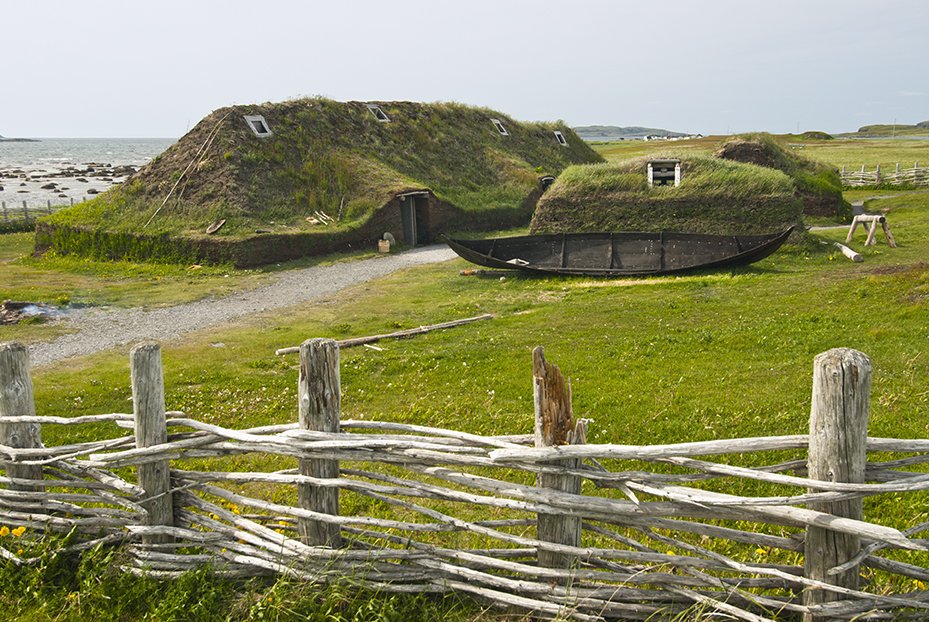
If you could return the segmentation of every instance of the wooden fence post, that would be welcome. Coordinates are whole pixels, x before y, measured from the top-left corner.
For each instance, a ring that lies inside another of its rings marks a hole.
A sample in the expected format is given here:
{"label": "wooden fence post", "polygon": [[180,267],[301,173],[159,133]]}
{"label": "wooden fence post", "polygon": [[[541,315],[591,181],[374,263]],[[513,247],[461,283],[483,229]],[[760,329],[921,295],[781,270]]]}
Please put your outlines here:
{"label": "wooden fence post", "polygon": [[[548,447],[573,443],[574,430],[570,386],[557,366],[545,360],[543,347],[533,349],[534,406],[535,412],[535,447]],[[581,519],[577,517],[539,513],[537,519],[537,538],[542,541],[578,547],[581,541]],[[537,478],[537,487],[577,494],[581,493],[581,477],[573,475],[539,474]],[[575,560],[575,556],[541,550],[537,553],[539,566],[551,568],[570,568]],[[577,468],[579,461],[575,459],[564,459],[545,463],[549,466],[559,466],[569,468]]]}
{"label": "wooden fence post", "polygon": [[[335,433],[340,432],[340,358],[338,345],[333,339],[316,339],[306,340],[300,347],[300,364],[298,385],[299,417],[300,426],[306,430]],[[298,484],[298,504],[300,508],[337,516],[339,512],[339,488],[323,487],[307,484]],[[302,540],[309,545],[337,547],[341,546],[340,525],[318,520],[301,518],[298,522],[298,531]],[[299,461],[300,474],[316,478],[339,478],[339,464],[337,460],[307,458]]]}
{"label": "wooden fence post", "polygon": [[[29,357],[27,349],[19,343],[0,343],[0,417],[36,416],[32,382],[29,370]],[[0,444],[16,448],[37,448],[42,446],[40,425],[36,423],[0,423]],[[8,477],[29,480],[41,480],[43,476],[43,467],[38,465],[18,465],[14,462],[5,462],[3,466]],[[42,487],[38,485],[11,484],[10,489],[25,491],[39,491]]]}
{"label": "wooden fence post", "polygon": [[6,222],[10,219],[8,214],[6,201],[2,201],[2,209],[4,221]]}
{"label": "wooden fence post", "polygon": [[[866,450],[872,365],[868,357],[862,353],[848,348],[838,348],[819,354],[814,361],[808,468],[810,479],[836,482],[863,483],[866,465]],[[851,560],[860,550],[859,537],[818,527],[807,527],[805,541],[805,577],[851,589],[858,589],[859,571],[857,566],[837,575],[829,575],[828,570]],[[862,516],[862,499],[809,505],[813,509],[839,516],[860,520]],[[840,594],[810,587],[804,594],[804,604],[813,605],[842,599]],[[806,614],[804,621],[822,620],[822,617]]]}
{"label": "wooden fence post", "polygon": [[29,219],[29,215],[28,211],[27,202],[26,200],[23,200],[22,204],[24,219],[27,220]]}
{"label": "wooden fence post", "polygon": [[[136,447],[147,447],[167,442],[166,412],[160,345],[153,343],[144,343],[133,347],[130,353],[131,380],[135,427]],[[139,465],[137,469],[139,484],[145,491],[146,500],[140,503],[149,513],[147,524],[173,526],[173,497],[171,493],[170,470],[169,460],[160,460]],[[145,536],[143,542],[149,544],[166,543],[174,540],[169,536]]]}

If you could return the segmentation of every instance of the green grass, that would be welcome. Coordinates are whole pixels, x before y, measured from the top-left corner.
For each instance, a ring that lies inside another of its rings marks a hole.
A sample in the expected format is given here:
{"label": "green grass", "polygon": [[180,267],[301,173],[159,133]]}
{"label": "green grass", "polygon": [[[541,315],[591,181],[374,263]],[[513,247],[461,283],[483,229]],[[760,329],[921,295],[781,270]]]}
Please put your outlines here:
{"label": "green grass", "polygon": [[[275,357],[274,350],[318,335],[338,338],[383,332],[487,312],[497,313],[495,320],[384,344],[381,352],[360,348],[342,352],[343,417],[406,421],[482,433],[528,433],[533,429],[530,349],[539,344],[571,379],[576,416],[591,418],[590,442],[664,443],[732,437],[806,433],[813,356],[832,347],[853,347],[870,355],[874,366],[870,431],[875,436],[927,438],[929,357],[924,356],[929,333],[929,194],[908,194],[866,205],[872,211],[887,209],[899,248],[853,246],[867,258],[863,264],[850,263],[827,243],[845,238],[845,230],[825,231],[812,246],[788,246],[762,262],[743,269],[673,278],[602,279],[509,277],[504,280],[457,276],[463,261],[418,268],[350,290],[331,303],[250,318],[247,325],[206,331],[164,346],[167,404],[202,420],[238,427],[296,420],[296,357]],[[90,573],[89,578],[64,570],[35,581],[6,579],[4,615],[23,610],[29,619],[76,619],[92,615],[94,608],[66,610],[67,594],[101,604],[94,591],[124,592],[135,609],[106,619],[153,619],[160,606],[180,620],[190,588],[173,594],[171,584]],[[196,574],[188,585],[203,591],[214,619],[260,619],[252,605],[271,590],[293,603],[293,611],[339,595],[358,605],[340,605],[341,619],[355,619],[364,606],[382,612],[398,608],[411,620],[447,617],[451,620],[498,618],[458,603],[423,601],[410,605],[391,596],[360,595],[343,587],[311,593],[265,584],[229,584]],[[126,412],[129,387],[125,347],[35,372],[36,401],[44,415],[70,415]],[[903,528],[917,522],[925,501],[917,496],[870,501],[866,510],[883,523]],[[44,437],[48,445],[74,440],[75,432],[49,428]],[[248,468],[270,466],[257,459]]]}
{"label": "green grass", "polygon": [[[922,166],[929,165],[929,140],[893,140],[838,138],[831,140],[803,140],[800,136],[782,135],[775,138],[797,154],[832,165],[840,169],[844,164],[850,170],[859,169],[863,163],[872,172],[878,163],[885,170],[894,171],[895,164],[899,162],[902,168],[911,167],[918,161]],[[671,149],[682,154],[708,154],[713,152],[725,137],[713,136],[670,143],[662,141],[629,141],[593,144],[594,149],[609,161],[614,161],[665,152]]]}
{"label": "green grass", "polygon": [[132,620],[160,622],[236,622],[243,620],[270,622],[380,622],[429,621],[441,618],[454,622],[478,620],[482,612],[479,607],[452,597],[380,594],[355,588],[349,582],[325,587],[309,582],[255,580],[243,583],[217,577],[207,568],[185,574],[173,581],[161,581],[148,577],[136,577],[120,570],[117,565],[123,562],[120,551],[95,549],[81,556],[55,554],[56,540],[40,544],[44,549],[40,565],[18,569],[10,563],[0,563],[0,579],[5,587],[0,597],[0,620],[15,622],[36,622],[54,620],[58,622],[126,622]]}
{"label": "green grass", "polygon": [[[269,265],[257,270],[240,270],[225,266],[205,266],[94,260],[71,255],[61,256],[51,253],[43,257],[32,257],[34,234],[30,233],[0,234],[0,300],[24,301],[54,305],[64,309],[81,306],[152,307],[180,304],[212,296],[222,296],[259,286],[274,278],[274,274],[284,270],[366,258],[376,254],[371,251],[359,251]],[[15,325],[0,325],[0,341],[17,340],[27,342],[52,338],[69,331],[67,325],[52,323],[22,323]]]}
{"label": "green grass", "polygon": [[211,295],[220,295],[245,287],[252,286],[260,281],[260,273],[256,271],[233,270],[225,266],[183,266],[163,264],[144,264],[121,261],[97,261],[68,256],[64,257],[52,254],[39,258],[31,256],[34,233],[0,234],[0,263],[4,276],[0,286],[0,299],[9,299],[61,304],[136,306],[177,304]]}
{"label": "green grass", "polygon": [[861,127],[857,132],[844,134],[839,136],[849,138],[862,137],[866,138],[871,137],[876,137],[889,138],[895,136],[916,136],[929,138],[929,121],[924,121],[917,124],[874,124]]}

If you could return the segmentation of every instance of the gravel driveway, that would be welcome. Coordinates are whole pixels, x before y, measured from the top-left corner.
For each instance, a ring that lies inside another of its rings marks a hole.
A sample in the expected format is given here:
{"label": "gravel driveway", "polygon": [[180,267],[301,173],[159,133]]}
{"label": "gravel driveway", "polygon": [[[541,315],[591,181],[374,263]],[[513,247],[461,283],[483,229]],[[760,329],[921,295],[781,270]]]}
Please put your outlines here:
{"label": "gravel driveway", "polygon": [[40,367],[62,359],[89,354],[124,344],[148,340],[171,340],[190,332],[231,321],[255,313],[285,307],[322,298],[354,285],[378,278],[408,267],[440,262],[454,258],[456,254],[447,247],[436,245],[363,260],[343,262],[328,266],[317,266],[285,272],[272,284],[217,299],[211,298],[170,307],[147,310],[137,308],[125,309],[87,309],[70,314],[69,324],[79,330],[50,342],[33,344],[29,347],[32,367]]}

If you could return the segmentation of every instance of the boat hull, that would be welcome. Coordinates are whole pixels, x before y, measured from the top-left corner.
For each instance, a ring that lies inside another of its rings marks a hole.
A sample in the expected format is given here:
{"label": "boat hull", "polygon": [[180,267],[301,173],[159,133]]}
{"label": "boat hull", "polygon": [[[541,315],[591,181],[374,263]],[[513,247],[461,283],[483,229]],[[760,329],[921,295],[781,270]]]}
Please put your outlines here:
{"label": "boat hull", "polygon": [[601,276],[627,276],[668,274],[692,270],[747,265],[767,257],[784,243],[792,231],[792,227],[782,232],[766,235],[717,235],[669,232],[561,233],[478,240],[445,239],[447,243],[457,254],[473,263],[494,269],[517,269],[532,273]]}

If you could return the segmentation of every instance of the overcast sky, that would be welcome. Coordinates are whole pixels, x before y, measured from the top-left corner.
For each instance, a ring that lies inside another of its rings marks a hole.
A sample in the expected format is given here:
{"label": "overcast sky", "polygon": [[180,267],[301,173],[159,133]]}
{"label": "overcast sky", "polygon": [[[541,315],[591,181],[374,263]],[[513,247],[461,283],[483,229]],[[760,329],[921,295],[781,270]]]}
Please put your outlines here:
{"label": "overcast sky", "polygon": [[708,134],[762,130],[781,133],[799,130],[851,131],[867,123],[915,123],[929,118],[929,0],[778,0],[774,2],[723,0],[682,1],[416,0],[369,1],[225,0],[0,0],[0,41],[3,61],[0,73],[0,134],[9,136],[66,137],[179,137],[210,111],[228,105],[321,95],[340,100],[454,101],[495,108],[521,120],[564,120],[572,125],[639,125]]}

